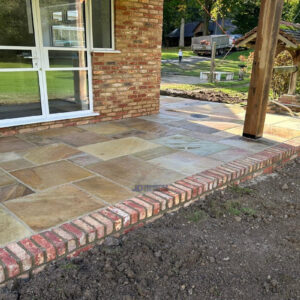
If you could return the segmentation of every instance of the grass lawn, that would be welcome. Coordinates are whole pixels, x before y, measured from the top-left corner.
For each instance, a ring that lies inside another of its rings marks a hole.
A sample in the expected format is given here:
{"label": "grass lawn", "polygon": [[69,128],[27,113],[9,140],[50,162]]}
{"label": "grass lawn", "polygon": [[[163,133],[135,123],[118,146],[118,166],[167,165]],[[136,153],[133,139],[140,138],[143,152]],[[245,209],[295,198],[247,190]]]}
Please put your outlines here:
{"label": "grass lawn", "polygon": [[[170,48],[162,48],[162,59],[178,59],[178,55],[179,47],[174,47]],[[183,53],[183,60],[185,57],[189,57],[195,55],[191,49],[190,47],[186,47],[182,49]]]}
{"label": "grass lawn", "polygon": [[[214,83],[203,83],[195,85],[183,84],[162,84],[161,87],[162,89],[166,89],[170,88],[184,90],[192,90],[201,88],[214,89],[227,93],[234,96],[246,96],[248,91],[248,87],[250,82],[250,72],[247,72],[243,81],[237,81],[239,71],[239,64],[243,63],[239,59],[240,55],[247,57],[249,56],[251,50],[241,51],[233,52],[226,57],[225,59],[221,58],[216,58],[216,71],[227,72],[234,72],[235,75],[234,78],[236,81],[226,82],[225,81]],[[170,63],[162,63],[162,74],[165,76],[172,75],[199,76],[201,71],[210,71],[210,63],[209,59],[204,61],[201,61],[193,65],[181,65]]]}

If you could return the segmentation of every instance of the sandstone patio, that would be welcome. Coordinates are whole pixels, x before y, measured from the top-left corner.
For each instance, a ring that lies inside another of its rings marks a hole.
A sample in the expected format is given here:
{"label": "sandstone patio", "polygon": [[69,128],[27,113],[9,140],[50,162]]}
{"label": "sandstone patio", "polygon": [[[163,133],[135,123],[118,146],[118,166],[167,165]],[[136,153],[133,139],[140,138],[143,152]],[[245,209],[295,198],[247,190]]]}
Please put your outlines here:
{"label": "sandstone patio", "polygon": [[123,201],[139,193],[174,182],[185,177],[258,152],[282,142],[300,138],[300,119],[278,115],[267,115],[264,138],[256,141],[241,138],[245,112],[241,106],[206,102],[170,97],[161,97],[161,114],[127,120],[74,127],[57,128],[14,136],[0,138],[0,246],[23,238],[73,219],[103,207]]}

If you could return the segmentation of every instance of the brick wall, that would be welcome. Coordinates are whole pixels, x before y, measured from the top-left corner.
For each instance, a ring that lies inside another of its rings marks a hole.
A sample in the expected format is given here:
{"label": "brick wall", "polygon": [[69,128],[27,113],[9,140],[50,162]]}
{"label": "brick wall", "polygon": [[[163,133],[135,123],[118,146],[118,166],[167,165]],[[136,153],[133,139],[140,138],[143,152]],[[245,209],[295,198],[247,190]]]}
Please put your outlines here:
{"label": "brick wall", "polygon": [[67,126],[80,125],[89,123],[134,117],[158,113],[159,109],[160,71],[161,47],[161,40],[163,9],[163,0],[115,0],[115,48],[122,53],[93,53],[93,80],[94,102],[94,111],[100,113],[100,116],[93,117],[42,123],[30,125],[5,128],[0,129],[0,136],[5,136],[14,134]]}

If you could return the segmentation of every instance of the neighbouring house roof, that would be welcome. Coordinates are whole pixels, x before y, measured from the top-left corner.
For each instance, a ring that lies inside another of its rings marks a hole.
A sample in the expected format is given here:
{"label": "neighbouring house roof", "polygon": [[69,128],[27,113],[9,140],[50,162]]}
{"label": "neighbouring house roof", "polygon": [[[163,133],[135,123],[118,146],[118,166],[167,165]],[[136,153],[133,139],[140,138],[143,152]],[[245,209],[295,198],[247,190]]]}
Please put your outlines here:
{"label": "neighbouring house roof", "polygon": [[[300,24],[283,21],[281,21],[279,35],[279,41],[284,44],[288,48],[293,48],[295,49],[300,48]],[[255,45],[257,32],[257,27],[256,27],[247,33],[242,37],[236,41],[235,45],[238,46],[246,46],[250,47]]]}
{"label": "neighbouring house roof", "polygon": [[[184,29],[184,36],[187,37],[193,37],[194,35],[194,31],[196,28],[201,22],[202,21],[195,21],[197,22],[186,23]],[[179,38],[180,36],[180,28],[177,28],[172,31],[172,32],[167,35],[167,37],[172,38]]]}
{"label": "neighbouring house roof", "polygon": [[[185,24],[185,37],[192,37],[194,36],[194,32],[203,21],[201,20],[197,21],[188,23]],[[235,30],[236,28],[236,26],[232,24],[231,20],[227,19],[225,19],[225,27],[227,31],[229,34]],[[179,38],[180,36],[180,28],[177,28],[167,35],[167,37],[172,38]],[[216,22],[211,20],[209,23],[209,31],[211,32],[215,32],[216,26]],[[218,32],[216,33],[221,33],[219,28],[217,28]],[[221,21],[219,19],[218,23],[221,25]]]}

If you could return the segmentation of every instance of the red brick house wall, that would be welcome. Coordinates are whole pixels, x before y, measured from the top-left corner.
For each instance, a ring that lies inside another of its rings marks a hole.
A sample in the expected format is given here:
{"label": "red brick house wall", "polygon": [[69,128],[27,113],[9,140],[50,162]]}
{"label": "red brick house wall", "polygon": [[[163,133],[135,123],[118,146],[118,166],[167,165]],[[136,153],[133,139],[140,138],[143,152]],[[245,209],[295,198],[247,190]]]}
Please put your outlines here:
{"label": "red brick house wall", "polygon": [[92,53],[93,69],[93,77],[94,111],[99,113],[99,116],[83,118],[18,126],[0,129],[0,136],[14,135],[15,134],[53,128],[76,125],[134,117],[158,113],[159,109],[160,73],[162,24],[163,12],[163,0],[115,0],[115,20],[114,24],[115,34],[115,49],[122,53]]}

